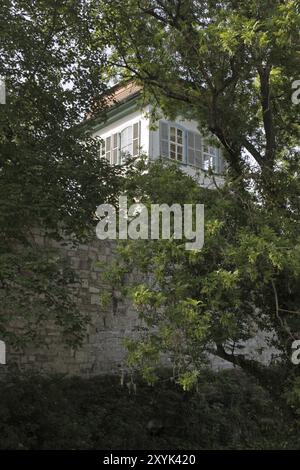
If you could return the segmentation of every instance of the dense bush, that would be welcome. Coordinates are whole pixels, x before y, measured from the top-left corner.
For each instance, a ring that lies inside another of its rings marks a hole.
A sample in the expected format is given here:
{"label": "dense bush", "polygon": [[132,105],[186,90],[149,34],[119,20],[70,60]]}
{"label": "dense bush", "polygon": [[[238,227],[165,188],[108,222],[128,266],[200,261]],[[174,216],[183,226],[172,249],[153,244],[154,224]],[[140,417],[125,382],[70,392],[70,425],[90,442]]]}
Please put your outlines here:
{"label": "dense bush", "polygon": [[256,448],[260,449],[279,448],[299,448],[294,426],[286,420],[283,412],[270,399],[261,388],[240,372],[232,370],[219,373],[206,372],[200,379],[197,392],[184,392],[163,376],[157,385],[150,387],[139,381],[133,386],[130,382],[122,386],[118,377],[98,377],[89,379],[77,378],[66,378],[59,376],[45,377],[31,374],[5,377],[1,382],[0,399],[0,449],[187,449]]}

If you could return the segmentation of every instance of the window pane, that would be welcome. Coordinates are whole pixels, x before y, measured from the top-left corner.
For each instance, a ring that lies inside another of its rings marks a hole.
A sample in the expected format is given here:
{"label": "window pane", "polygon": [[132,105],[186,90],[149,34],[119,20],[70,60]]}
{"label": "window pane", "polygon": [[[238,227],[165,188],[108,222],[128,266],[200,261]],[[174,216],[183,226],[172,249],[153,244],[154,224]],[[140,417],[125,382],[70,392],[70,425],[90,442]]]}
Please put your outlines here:
{"label": "window pane", "polygon": [[217,156],[217,148],[212,146],[210,148],[210,155],[215,156]]}
{"label": "window pane", "polygon": [[121,131],[120,135],[121,159],[123,163],[127,157],[132,156],[133,150],[132,151],[133,146],[132,137],[133,133],[133,129],[131,125],[127,127]]}
{"label": "window pane", "polygon": [[177,129],[177,142],[181,144],[182,144],[182,140],[183,134],[181,129]]}
{"label": "window pane", "polygon": [[111,143],[111,139],[112,138],[108,137],[106,139],[106,150],[109,151],[110,151]]}
{"label": "window pane", "polygon": [[177,149],[177,159],[180,161],[182,161],[183,149],[181,146],[178,146]]}
{"label": "window pane", "polygon": [[205,159],[204,159],[202,167],[204,168],[202,169],[208,170],[209,168],[209,160]]}

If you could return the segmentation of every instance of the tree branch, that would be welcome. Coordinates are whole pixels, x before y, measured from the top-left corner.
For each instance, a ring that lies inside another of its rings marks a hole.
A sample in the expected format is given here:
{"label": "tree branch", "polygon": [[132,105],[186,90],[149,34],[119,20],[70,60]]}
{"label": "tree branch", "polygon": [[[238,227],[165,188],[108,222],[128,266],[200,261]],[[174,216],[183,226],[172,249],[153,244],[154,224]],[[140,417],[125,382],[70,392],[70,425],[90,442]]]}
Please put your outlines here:
{"label": "tree branch", "polygon": [[263,120],[265,132],[266,142],[265,160],[267,164],[273,163],[275,155],[276,145],[275,132],[274,128],[273,115],[271,107],[270,92],[270,78],[271,66],[264,66],[258,67],[258,72],[260,80],[260,85],[261,103],[263,114]]}

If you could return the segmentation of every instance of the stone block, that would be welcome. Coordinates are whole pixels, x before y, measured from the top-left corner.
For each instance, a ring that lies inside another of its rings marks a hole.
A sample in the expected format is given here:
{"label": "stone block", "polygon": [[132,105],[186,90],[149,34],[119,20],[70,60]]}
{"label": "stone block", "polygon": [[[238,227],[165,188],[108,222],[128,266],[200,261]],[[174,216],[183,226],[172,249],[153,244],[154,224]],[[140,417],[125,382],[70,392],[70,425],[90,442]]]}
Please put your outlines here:
{"label": "stone block", "polygon": [[91,297],[91,304],[95,304],[100,305],[100,296],[96,294],[92,294]]}

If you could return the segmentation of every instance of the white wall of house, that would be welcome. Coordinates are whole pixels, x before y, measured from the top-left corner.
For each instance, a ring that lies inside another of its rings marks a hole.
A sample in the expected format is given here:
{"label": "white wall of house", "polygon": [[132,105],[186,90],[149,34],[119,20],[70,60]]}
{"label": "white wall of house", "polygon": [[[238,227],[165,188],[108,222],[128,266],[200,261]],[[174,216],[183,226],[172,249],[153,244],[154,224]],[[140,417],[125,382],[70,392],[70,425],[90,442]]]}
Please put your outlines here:
{"label": "white wall of house", "polygon": [[[122,131],[128,127],[140,122],[139,133],[139,139],[140,153],[148,155],[150,159],[158,159],[161,155],[160,126],[158,121],[155,128],[151,128],[149,115],[150,107],[148,106],[140,110],[132,111],[119,119],[95,132],[93,135],[99,137],[105,141],[107,137],[111,137],[115,134],[121,135]],[[161,120],[170,126],[178,127],[183,130],[184,143],[184,154],[182,162],[178,162],[183,172],[197,179],[201,186],[213,188],[216,186],[221,186],[223,182],[223,178],[217,174],[213,177],[207,176],[207,172],[201,170],[201,169],[187,163],[187,145],[186,140],[188,131],[200,135],[198,128],[197,122],[180,119],[177,119],[176,122]]]}

